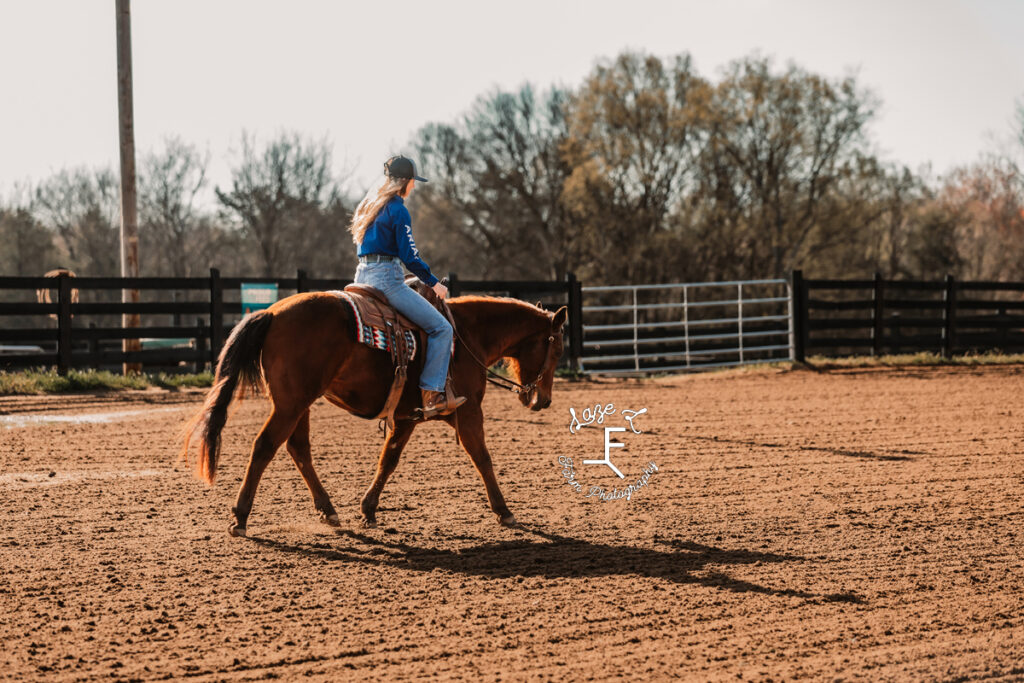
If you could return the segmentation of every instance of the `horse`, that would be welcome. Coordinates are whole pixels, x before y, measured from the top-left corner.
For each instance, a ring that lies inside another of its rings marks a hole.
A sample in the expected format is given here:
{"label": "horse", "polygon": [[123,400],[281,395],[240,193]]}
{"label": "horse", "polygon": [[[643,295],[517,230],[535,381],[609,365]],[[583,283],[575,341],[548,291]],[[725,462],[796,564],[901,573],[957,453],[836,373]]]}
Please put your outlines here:
{"label": "horse", "polygon": [[[283,443],[309,489],[321,522],[340,527],[339,517],[311,464],[309,407],[321,396],[354,415],[368,419],[376,416],[386,399],[395,370],[389,354],[356,341],[356,322],[350,307],[339,295],[325,291],[292,295],[242,319],[233,329],[219,354],[214,381],[199,412],[186,425],[182,457],[187,460],[191,439],[200,436],[195,474],[211,486],[215,482],[223,430],[230,402],[247,389],[265,395],[271,403],[271,413],[253,442],[246,471],[233,508],[234,522],[228,527],[231,536],[244,536],[261,475]],[[515,390],[522,405],[536,412],[550,406],[555,367],[563,351],[563,328],[568,315],[565,305],[553,312],[514,298],[468,295],[447,299],[456,332],[450,370],[454,388],[468,399],[454,413],[427,418],[444,420],[456,430],[456,438],[471,459],[483,481],[491,510],[503,527],[517,524],[500,490],[485,441],[482,403],[487,381]],[[387,429],[374,479],[361,500],[362,525],[375,528],[379,497],[419,421],[414,415],[421,402],[418,380],[425,353],[419,351],[408,367],[407,381],[395,410],[394,429]],[[489,367],[504,358],[514,380],[497,376]],[[429,299],[435,295],[412,276],[406,282]]]}

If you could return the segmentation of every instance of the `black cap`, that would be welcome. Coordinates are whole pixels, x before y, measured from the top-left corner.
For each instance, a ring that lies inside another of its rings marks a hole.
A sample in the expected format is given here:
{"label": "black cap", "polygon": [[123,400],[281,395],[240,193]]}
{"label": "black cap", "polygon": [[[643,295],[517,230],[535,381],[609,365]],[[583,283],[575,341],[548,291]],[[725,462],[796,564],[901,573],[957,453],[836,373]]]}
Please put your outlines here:
{"label": "black cap", "polygon": [[421,177],[416,174],[416,169],[415,164],[412,159],[399,155],[389,159],[385,164],[386,175],[391,178],[400,179],[413,179],[420,182],[430,182],[425,178]]}

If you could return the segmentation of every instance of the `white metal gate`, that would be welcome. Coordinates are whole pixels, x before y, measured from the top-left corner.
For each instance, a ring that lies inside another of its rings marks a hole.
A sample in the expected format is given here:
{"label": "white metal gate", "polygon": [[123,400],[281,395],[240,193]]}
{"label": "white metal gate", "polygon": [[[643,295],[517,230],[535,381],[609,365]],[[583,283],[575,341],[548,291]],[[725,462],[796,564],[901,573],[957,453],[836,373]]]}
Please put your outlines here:
{"label": "white metal gate", "polygon": [[[589,373],[641,373],[689,370],[793,359],[793,312],[790,284],[783,279],[745,281],[582,287],[583,347],[582,370]],[[601,303],[586,305],[596,299]]]}

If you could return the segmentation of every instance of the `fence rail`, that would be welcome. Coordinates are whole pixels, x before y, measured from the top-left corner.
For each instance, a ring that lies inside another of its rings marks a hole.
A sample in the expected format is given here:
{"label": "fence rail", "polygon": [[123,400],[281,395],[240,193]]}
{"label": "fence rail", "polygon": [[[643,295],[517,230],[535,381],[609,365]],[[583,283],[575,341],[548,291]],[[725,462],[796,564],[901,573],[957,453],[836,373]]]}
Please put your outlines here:
{"label": "fence rail", "polygon": [[843,355],[898,353],[929,351],[948,357],[959,353],[997,350],[1005,352],[1024,352],[1024,282],[960,281],[949,275],[943,281],[889,280],[877,275],[869,280],[805,279],[798,269],[792,276],[795,317],[795,358],[802,361],[810,354]]}

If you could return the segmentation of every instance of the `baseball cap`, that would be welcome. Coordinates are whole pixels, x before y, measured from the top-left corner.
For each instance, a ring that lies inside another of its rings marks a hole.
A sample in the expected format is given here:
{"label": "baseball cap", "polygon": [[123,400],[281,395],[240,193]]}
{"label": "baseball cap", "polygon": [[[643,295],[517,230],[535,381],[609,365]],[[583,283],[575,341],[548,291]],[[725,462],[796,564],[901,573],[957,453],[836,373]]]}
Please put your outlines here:
{"label": "baseball cap", "polygon": [[421,177],[416,174],[416,169],[415,164],[412,159],[399,155],[390,158],[385,164],[386,175],[391,178],[404,179],[413,179],[420,182],[430,182],[425,178]]}

